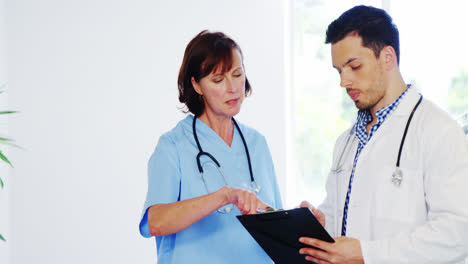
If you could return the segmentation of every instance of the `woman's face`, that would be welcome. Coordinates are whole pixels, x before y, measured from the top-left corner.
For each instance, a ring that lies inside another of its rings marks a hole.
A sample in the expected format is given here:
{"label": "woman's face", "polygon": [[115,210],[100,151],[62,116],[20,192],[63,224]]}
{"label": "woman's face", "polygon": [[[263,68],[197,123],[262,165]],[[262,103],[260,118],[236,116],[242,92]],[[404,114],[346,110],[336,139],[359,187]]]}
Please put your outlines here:
{"label": "woman's face", "polygon": [[198,94],[203,95],[205,106],[204,112],[201,114],[203,115],[207,114],[211,116],[214,115],[220,118],[231,118],[240,112],[240,108],[245,96],[245,75],[241,55],[237,49],[232,49],[232,66],[230,70],[224,73],[221,73],[222,65],[218,65],[217,70],[204,77],[197,83],[192,76],[192,84],[195,90]]}

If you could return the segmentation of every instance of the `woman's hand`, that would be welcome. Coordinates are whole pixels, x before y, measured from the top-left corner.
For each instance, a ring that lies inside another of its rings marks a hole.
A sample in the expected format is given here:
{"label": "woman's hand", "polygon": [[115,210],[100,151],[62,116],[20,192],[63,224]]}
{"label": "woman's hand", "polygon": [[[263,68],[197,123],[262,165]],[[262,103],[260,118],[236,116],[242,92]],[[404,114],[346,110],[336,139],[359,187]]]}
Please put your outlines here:
{"label": "woman's hand", "polygon": [[154,236],[162,236],[176,233],[186,228],[220,208],[228,204],[233,204],[238,207],[242,214],[255,214],[258,209],[264,209],[269,206],[262,202],[254,193],[241,189],[224,186],[218,191],[201,196],[181,201],[165,204],[158,204],[151,206],[148,210],[148,221],[150,234]]}
{"label": "woman's hand", "polygon": [[325,226],[325,216],[323,212],[318,209],[317,209],[312,205],[308,202],[306,201],[302,201],[300,205],[301,208],[309,208],[320,223],[324,228]]}
{"label": "woman's hand", "polygon": [[227,204],[233,204],[240,210],[242,214],[255,214],[257,211],[257,209],[265,209],[269,206],[266,204],[257,197],[255,193],[242,189],[224,186],[221,191],[225,192]]}

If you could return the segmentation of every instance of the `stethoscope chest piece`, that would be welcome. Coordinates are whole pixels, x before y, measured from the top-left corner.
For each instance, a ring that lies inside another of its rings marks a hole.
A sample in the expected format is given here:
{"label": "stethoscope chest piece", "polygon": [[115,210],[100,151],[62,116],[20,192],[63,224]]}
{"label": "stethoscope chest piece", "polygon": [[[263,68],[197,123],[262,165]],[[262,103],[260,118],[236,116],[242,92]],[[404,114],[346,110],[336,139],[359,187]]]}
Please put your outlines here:
{"label": "stethoscope chest piece", "polygon": [[254,192],[256,194],[258,194],[260,192],[261,188],[255,181],[251,181],[249,185],[249,191]]}
{"label": "stethoscope chest piece", "polygon": [[402,152],[403,147],[407,133],[410,124],[413,116],[416,110],[421,102],[423,98],[422,94],[420,97],[409,116],[401,141],[399,150],[396,164],[396,168],[392,175],[392,179],[391,180],[393,184],[397,187],[399,187],[400,186],[403,179],[403,173],[401,169],[400,168],[400,160]]}
{"label": "stethoscope chest piece", "polygon": [[393,184],[397,187],[399,187],[400,186],[403,179],[403,174],[402,170],[398,167],[396,167],[396,168],[392,175],[392,179],[391,180]]}

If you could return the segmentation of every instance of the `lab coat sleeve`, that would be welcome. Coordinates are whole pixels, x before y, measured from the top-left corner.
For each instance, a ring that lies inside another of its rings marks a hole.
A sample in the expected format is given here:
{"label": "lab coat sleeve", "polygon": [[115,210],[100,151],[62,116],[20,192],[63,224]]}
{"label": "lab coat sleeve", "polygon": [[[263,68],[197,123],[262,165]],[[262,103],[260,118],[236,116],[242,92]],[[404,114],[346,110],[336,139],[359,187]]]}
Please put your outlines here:
{"label": "lab coat sleeve", "polygon": [[147,215],[148,208],[155,204],[176,202],[179,198],[180,188],[180,180],[181,178],[179,157],[176,146],[170,136],[164,133],[160,138],[155,150],[148,162],[148,190],[142,216],[139,227],[141,235],[145,237],[150,237]]}
{"label": "lab coat sleeve", "polygon": [[422,149],[424,157],[423,164],[424,187],[427,210],[427,221],[422,225],[418,226],[408,233],[400,233],[389,239],[369,241],[361,241],[361,247],[364,258],[365,264],[380,263],[447,263],[462,262],[468,253],[468,145],[462,131],[457,126],[455,122],[449,122],[445,121],[437,126],[430,127],[420,131],[423,135]]}
{"label": "lab coat sleeve", "polygon": [[[335,221],[338,222],[335,218],[336,218],[336,214],[335,209],[337,201],[337,188],[336,175],[330,171],[326,183],[326,196],[323,202],[318,208],[324,213],[325,217],[325,228],[329,234],[333,237],[340,236],[337,234],[335,234],[335,230],[337,230]],[[337,140],[334,148],[333,155],[332,168],[333,170],[336,166],[338,156],[343,147],[346,136],[349,134],[349,130],[346,130]]]}

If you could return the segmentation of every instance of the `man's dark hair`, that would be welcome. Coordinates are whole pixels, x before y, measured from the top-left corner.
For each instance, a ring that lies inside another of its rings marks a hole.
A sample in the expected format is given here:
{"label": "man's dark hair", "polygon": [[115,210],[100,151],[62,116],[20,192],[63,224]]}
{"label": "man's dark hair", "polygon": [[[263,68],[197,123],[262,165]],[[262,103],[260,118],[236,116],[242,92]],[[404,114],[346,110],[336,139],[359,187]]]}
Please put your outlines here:
{"label": "man's dark hair", "polygon": [[399,44],[399,33],[395,24],[393,24],[392,19],[386,11],[370,6],[359,5],[361,6],[356,6],[343,13],[340,17],[332,22],[328,27],[326,34],[326,44],[334,44],[345,38],[349,34],[355,33],[362,38],[362,46],[372,49],[376,57],[378,58],[382,49],[386,46],[391,46],[395,50],[398,64],[399,64],[400,55]]}

